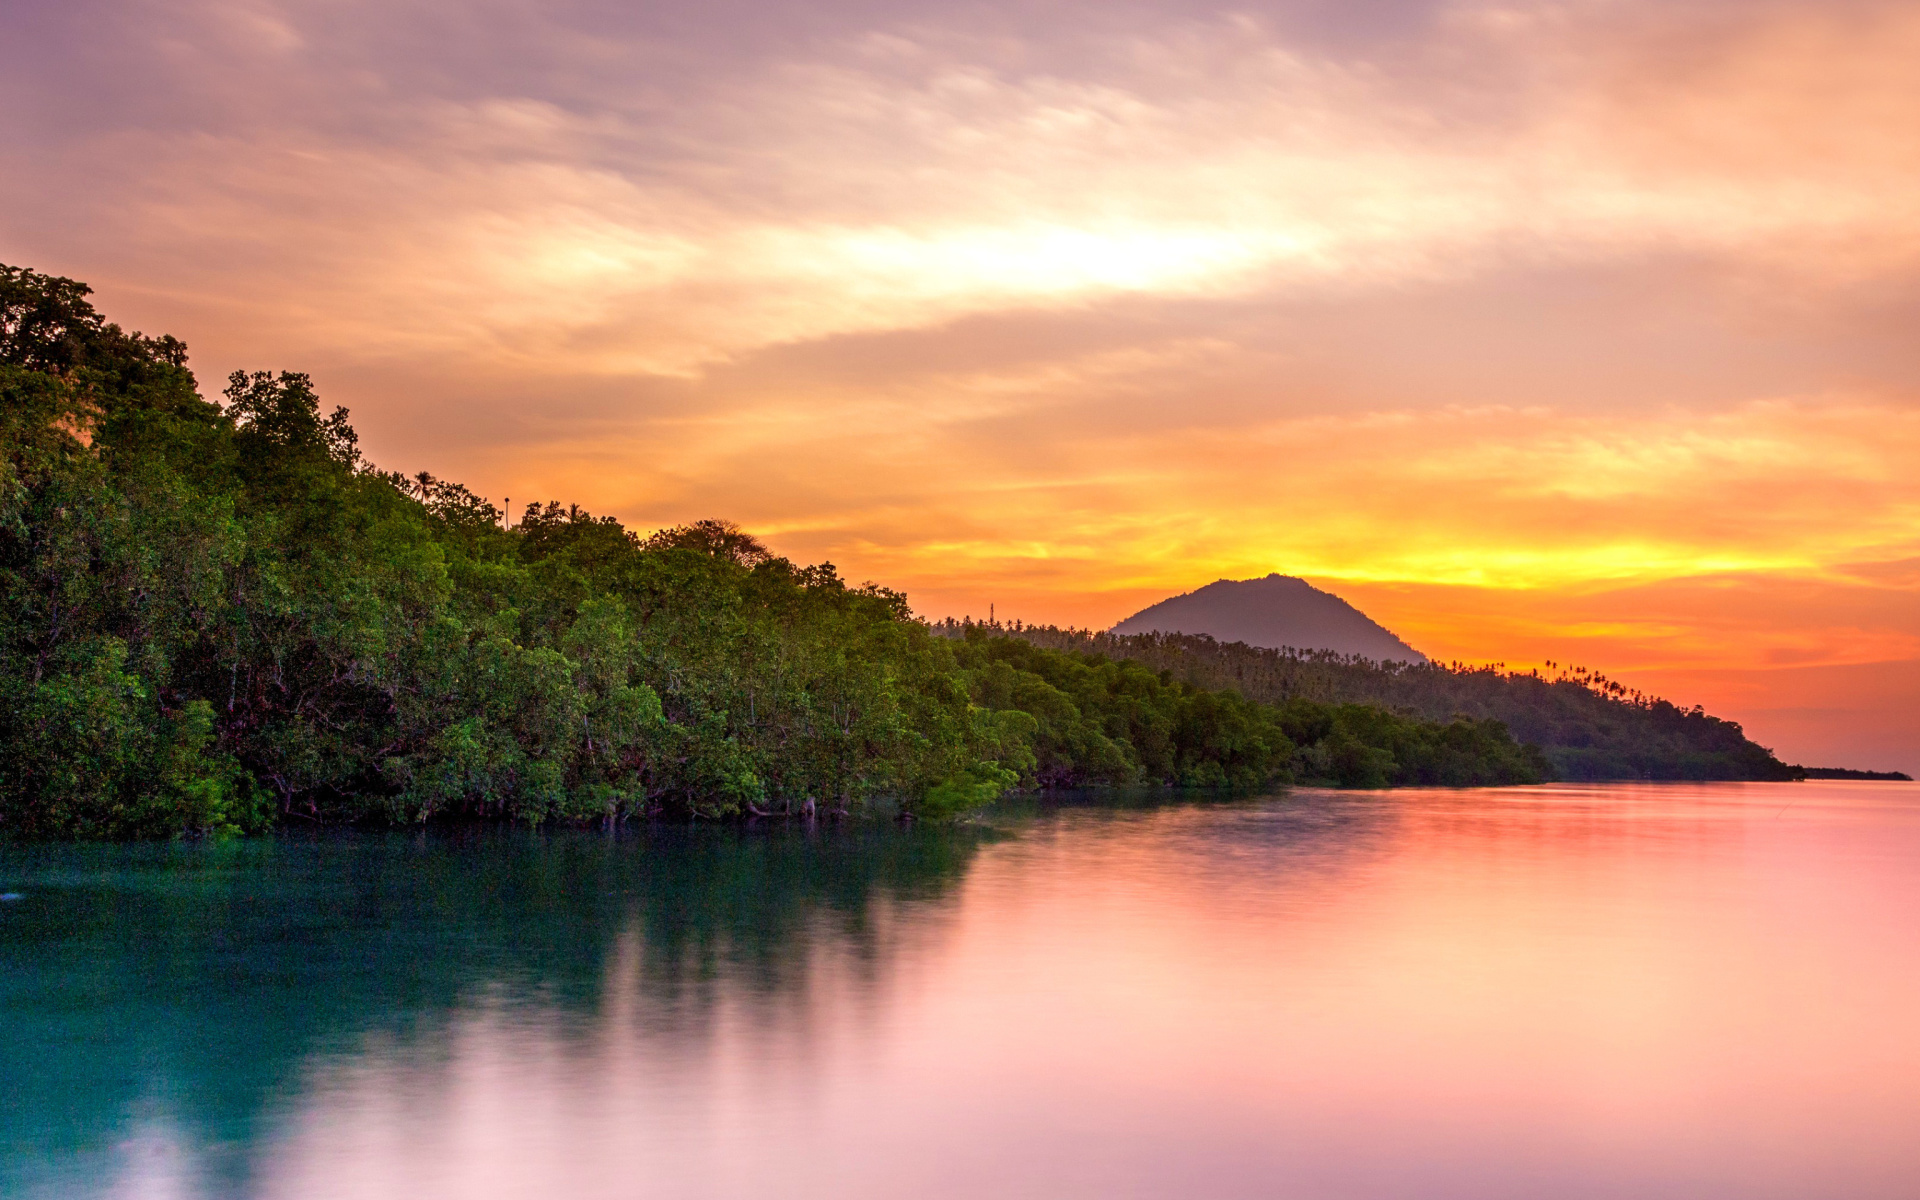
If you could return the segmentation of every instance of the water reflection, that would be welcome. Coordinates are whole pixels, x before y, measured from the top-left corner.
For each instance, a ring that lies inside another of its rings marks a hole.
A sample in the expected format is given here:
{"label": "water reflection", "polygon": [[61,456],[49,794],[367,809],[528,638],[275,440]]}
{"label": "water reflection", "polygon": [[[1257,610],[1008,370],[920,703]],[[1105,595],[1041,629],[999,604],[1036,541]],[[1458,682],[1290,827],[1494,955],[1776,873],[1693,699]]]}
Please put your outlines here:
{"label": "water reflection", "polygon": [[0,1194],[85,1195],[112,1175],[140,1175],[143,1194],[253,1195],[287,1109],[342,1061],[381,1060],[409,1069],[452,1061],[463,1021],[537,1027],[580,1042],[610,1015],[679,1052],[710,1036],[724,1000],[746,1011],[790,1019],[816,1001],[822,947],[831,949],[835,987],[851,994],[871,986],[901,939],[935,933],[939,923],[909,917],[947,894],[990,831],[879,828],[844,831],[652,829],[633,835],[481,833],[459,837],[342,835],[208,846],[17,848],[5,852],[5,886],[21,894],[0,919],[0,1071],[9,1099],[0,1109]]}
{"label": "water reflection", "polygon": [[24,893],[0,912],[0,1066],[14,1102],[0,1109],[0,1194],[298,1197],[955,1196],[1911,1196],[1920,1177],[1920,1037],[1909,1017],[1920,995],[1920,789],[1805,784],[1311,795],[1211,805],[1028,804],[1000,811],[997,830],[649,831],[639,836],[294,839],[237,847],[4,852],[0,889]]}

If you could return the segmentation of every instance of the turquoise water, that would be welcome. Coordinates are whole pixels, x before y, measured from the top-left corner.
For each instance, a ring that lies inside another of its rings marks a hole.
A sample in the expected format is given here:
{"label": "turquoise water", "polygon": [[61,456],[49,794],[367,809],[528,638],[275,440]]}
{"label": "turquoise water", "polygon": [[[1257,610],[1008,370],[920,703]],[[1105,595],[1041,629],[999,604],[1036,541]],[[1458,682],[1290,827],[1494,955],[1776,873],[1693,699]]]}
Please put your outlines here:
{"label": "turquoise water", "polygon": [[0,848],[0,1194],[9,1197],[1067,1197],[1913,1197],[1920,1187],[1920,790],[1910,785],[1824,783],[1296,794],[1211,804],[1007,806],[973,829],[647,829],[617,834],[332,835],[210,846]]}

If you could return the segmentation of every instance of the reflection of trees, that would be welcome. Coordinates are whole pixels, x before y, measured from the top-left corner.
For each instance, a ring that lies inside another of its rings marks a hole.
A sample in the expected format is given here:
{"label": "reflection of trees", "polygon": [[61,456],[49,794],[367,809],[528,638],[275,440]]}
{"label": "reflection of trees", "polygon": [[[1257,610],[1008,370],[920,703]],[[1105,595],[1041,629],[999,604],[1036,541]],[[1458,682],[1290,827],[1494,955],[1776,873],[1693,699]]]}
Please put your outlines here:
{"label": "reflection of trees", "polygon": [[0,888],[26,893],[0,913],[0,1069],[10,1097],[0,1111],[0,1195],[100,1155],[122,1140],[143,1109],[161,1108],[191,1143],[232,1148],[204,1163],[225,1174],[211,1185],[245,1191],[246,1155],[312,1055],[347,1050],[371,1033],[405,1034],[440,1022],[481,993],[576,1018],[597,1016],[624,934],[629,972],[638,935],[638,991],[672,1036],[698,1037],[720,990],[771,1010],[805,1004],[809,961],[829,947],[870,977],[883,975],[892,942],[882,913],[945,895],[964,874],[984,835],[973,829],[879,826],[827,831],[651,828],[638,835],[479,833],[450,837],[330,837],[194,847],[70,847],[11,852],[0,864]]}

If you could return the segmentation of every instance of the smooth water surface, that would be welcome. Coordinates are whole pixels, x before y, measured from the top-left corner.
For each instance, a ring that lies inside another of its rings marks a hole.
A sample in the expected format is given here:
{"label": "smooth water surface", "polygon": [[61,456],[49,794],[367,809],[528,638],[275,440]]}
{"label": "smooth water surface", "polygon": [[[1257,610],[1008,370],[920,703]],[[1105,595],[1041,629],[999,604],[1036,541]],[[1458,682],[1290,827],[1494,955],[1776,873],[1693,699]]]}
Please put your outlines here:
{"label": "smooth water surface", "polygon": [[619,834],[331,837],[210,846],[0,849],[0,967],[0,1195],[11,1197],[550,1197],[1716,1197],[1920,1196],[1920,787],[1811,783],[1296,794],[1246,802],[1127,808],[1037,805],[997,812],[989,829],[649,830]]}

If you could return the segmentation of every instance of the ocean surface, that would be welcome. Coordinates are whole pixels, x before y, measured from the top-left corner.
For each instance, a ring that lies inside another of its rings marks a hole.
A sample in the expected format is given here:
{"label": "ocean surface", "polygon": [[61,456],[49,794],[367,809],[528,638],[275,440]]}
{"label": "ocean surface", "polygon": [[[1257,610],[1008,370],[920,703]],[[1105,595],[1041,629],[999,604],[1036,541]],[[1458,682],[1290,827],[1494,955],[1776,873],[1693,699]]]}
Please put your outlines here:
{"label": "ocean surface", "polygon": [[39,1197],[538,1198],[1465,1197],[1896,1198],[1920,1197],[1920,785],[1812,783],[1287,794],[1215,803],[1016,803],[967,828],[653,828],[607,833],[292,836],[220,845],[0,849],[0,1196]]}

